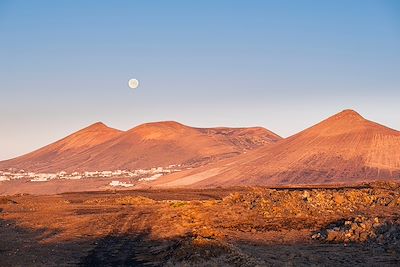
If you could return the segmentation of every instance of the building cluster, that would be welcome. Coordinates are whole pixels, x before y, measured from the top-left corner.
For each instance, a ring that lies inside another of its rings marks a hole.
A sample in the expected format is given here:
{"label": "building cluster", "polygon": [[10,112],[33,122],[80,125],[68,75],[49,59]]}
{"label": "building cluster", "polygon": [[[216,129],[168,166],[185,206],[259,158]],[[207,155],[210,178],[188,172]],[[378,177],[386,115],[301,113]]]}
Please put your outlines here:
{"label": "building cluster", "polygon": [[180,171],[181,170],[176,168],[181,166],[177,165],[171,165],[167,167],[157,167],[149,169],[125,170],[103,171],[94,171],[76,172],[68,173],[64,171],[59,172],[55,173],[43,173],[27,172],[23,170],[9,169],[4,171],[0,171],[0,181],[9,181],[19,179],[28,179],[32,182],[43,182],[55,179],[65,179],[74,180],[78,179],[99,178],[109,178],[113,177],[128,178],[137,178],[138,181],[150,181],[155,180],[164,175],[167,174]]}
{"label": "building cluster", "polygon": [[109,185],[115,187],[131,187],[135,185],[133,184],[119,181],[111,181]]}

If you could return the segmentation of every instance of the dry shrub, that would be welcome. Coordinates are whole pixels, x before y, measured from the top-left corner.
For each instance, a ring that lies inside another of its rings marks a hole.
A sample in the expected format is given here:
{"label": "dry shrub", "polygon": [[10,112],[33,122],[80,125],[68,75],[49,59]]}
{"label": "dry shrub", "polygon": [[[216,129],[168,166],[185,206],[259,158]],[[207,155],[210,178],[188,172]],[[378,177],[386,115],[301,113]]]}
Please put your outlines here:
{"label": "dry shrub", "polygon": [[130,196],[126,196],[124,197],[123,197],[115,199],[115,203],[121,205],[150,205],[156,203],[156,201],[149,198],[144,197],[140,196],[134,197]]}

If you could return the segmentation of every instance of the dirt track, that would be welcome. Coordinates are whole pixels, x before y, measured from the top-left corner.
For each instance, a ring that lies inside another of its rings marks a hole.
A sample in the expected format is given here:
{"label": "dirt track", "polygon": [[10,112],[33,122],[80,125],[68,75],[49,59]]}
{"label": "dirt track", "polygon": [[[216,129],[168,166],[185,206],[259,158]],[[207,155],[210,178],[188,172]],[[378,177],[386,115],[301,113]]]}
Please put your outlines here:
{"label": "dirt track", "polygon": [[[276,266],[321,265],[330,266],[345,265],[395,266],[400,264],[399,232],[398,221],[400,217],[400,191],[397,185],[380,184],[369,188],[314,189],[284,189],[248,188],[201,190],[174,190],[76,193],[48,196],[13,196],[0,198],[0,266],[6,266],[151,266]],[[340,239],[342,221],[354,222],[355,218],[363,218],[348,241]],[[380,220],[372,229],[362,225],[369,220]],[[323,233],[320,239],[311,238],[317,233]]]}

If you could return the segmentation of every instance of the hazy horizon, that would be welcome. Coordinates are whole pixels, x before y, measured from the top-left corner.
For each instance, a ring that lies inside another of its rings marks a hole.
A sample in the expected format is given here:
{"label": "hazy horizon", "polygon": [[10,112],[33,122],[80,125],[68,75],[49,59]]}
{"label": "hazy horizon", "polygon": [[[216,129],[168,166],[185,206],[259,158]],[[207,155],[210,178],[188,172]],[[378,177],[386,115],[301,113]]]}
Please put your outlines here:
{"label": "hazy horizon", "polygon": [[[173,1],[166,3],[118,1],[108,3],[61,1],[1,1],[0,6],[0,97],[2,101],[0,108],[2,130],[0,134],[0,160],[12,158],[39,148],[98,121],[116,129],[126,130],[145,122],[172,120],[191,126],[200,127],[226,126],[233,127],[262,126],[285,138],[345,109],[354,109],[366,118],[397,130],[400,130],[399,109],[400,89],[400,3],[396,1],[256,1],[252,2],[212,1],[193,2]],[[129,89],[127,81],[135,77],[141,82],[137,90]]]}

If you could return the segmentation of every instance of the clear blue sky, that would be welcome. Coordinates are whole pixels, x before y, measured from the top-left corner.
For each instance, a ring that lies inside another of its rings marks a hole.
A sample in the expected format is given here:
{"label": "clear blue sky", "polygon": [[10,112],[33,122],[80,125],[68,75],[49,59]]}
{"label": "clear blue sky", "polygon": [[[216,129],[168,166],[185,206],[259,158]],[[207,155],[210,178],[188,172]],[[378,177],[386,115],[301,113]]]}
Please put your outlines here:
{"label": "clear blue sky", "polygon": [[[124,130],[147,121],[174,120],[193,126],[263,126],[283,136],[289,136],[345,108],[353,108],[366,117],[400,130],[400,1],[375,0],[287,1],[149,1],[8,1],[0,0],[0,159],[5,159],[33,150],[97,121]],[[138,78],[141,83],[140,88],[133,92],[126,86],[129,78]]]}

